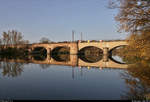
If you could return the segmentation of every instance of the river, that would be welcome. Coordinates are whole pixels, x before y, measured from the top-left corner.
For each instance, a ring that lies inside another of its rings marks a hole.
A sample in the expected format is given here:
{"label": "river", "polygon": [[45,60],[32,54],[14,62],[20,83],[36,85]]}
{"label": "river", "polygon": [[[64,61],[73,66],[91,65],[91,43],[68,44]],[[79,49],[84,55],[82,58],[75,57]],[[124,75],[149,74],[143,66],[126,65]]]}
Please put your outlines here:
{"label": "river", "polygon": [[[91,100],[101,100],[105,99],[110,100],[122,99],[124,92],[128,90],[124,79],[122,79],[121,74],[127,69],[111,68],[103,68],[83,66],[84,67],[78,66],[68,66],[62,65],[40,64],[32,63],[20,62],[22,63],[17,62],[1,61],[0,66],[0,80],[1,84],[0,91],[0,99],[27,99],[32,100],[30,99],[41,100],[52,100],[50,99],[64,100],[68,99],[73,100],[86,100],[90,99]],[[119,57],[114,57],[119,60],[120,60]]]}

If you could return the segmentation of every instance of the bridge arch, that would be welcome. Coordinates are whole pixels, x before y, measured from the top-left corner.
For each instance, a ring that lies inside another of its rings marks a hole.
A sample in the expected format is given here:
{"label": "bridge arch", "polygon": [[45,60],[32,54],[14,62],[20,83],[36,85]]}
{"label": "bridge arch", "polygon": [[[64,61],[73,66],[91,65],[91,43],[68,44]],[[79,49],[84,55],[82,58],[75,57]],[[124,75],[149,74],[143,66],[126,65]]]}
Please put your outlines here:
{"label": "bridge arch", "polygon": [[70,52],[70,47],[66,46],[58,46],[52,49],[54,50],[51,51],[51,55],[54,60],[61,62],[66,62],[70,61],[70,54],[69,56]]}
{"label": "bridge arch", "polygon": [[100,48],[96,46],[86,46],[84,47],[79,50],[79,54],[83,53],[84,51],[88,50],[87,54],[89,52],[91,54],[93,54],[93,51],[94,53],[95,51],[94,55],[95,53],[100,54],[104,53],[102,52],[104,51]]}
{"label": "bridge arch", "polygon": [[[78,59],[78,65],[81,66],[86,66],[93,67],[106,68],[126,68],[129,66],[127,64],[121,63],[111,59],[107,60],[109,61],[104,61],[103,59],[97,62],[92,63],[86,62],[80,59]],[[106,55],[105,54],[105,56],[106,56]]]}
{"label": "bridge arch", "polygon": [[56,54],[58,55],[54,55],[50,56],[56,61],[61,62],[69,62],[70,60],[70,55],[68,54]]}
{"label": "bridge arch", "polygon": [[47,54],[47,49],[46,48],[41,46],[37,46],[37,47],[32,48],[32,53],[35,54]]}
{"label": "bridge arch", "polygon": [[87,46],[79,50],[78,54],[80,59],[84,61],[89,63],[93,63],[97,62],[102,59],[103,55],[103,50],[97,47],[93,46]]}
{"label": "bridge arch", "polygon": [[121,61],[115,60],[115,57],[114,59],[111,55],[109,58],[109,60],[110,60],[114,62],[114,63],[121,64],[128,64],[126,63]]}
{"label": "bridge arch", "polygon": [[32,60],[41,61],[45,61],[47,57],[47,55],[43,56],[39,55],[35,55],[31,57],[34,59]]}
{"label": "bridge arch", "polygon": [[31,54],[33,55],[31,55],[33,60],[39,61],[43,61],[46,60],[47,56],[47,49],[45,47],[41,46],[35,46],[37,47],[32,47]]}
{"label": "bridge arch", "polygon": [[62,54],[70,54],[70,47],[66,46],[58,46],[54,48],[53,48],[51,52],[51,54],[59,54],[57,53]]}
{"label": "bridge arch", "polygon": [[108,53],[109,53],[110,56],[112,56],[112,53],[115,49],[127,46],[129,45],[119,45],[117,46],[116,46],[110,49]]}

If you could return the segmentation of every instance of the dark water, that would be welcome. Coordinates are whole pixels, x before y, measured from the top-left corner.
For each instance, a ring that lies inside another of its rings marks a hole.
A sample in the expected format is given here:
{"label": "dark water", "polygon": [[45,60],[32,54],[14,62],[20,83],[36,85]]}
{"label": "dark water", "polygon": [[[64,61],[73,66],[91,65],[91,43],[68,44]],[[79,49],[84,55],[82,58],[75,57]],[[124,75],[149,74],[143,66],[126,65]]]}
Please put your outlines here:
{"label": "dark water", "polygon": [[35,64],[25,64],[23,67],[23,73],[22,71],[20,76],[14,77],[3,76],[2,73],[2,68],[1,71],[0,80],[1,84],[0,91],[0,98],[3,99],[120,99],[120,97],[124,90],[127,90],[123,79],[121,79],[120,75],[123,71],[124,70],[114,69],[105,69],[101,70],[96,68],[91,68],[89,71],[87,68],[83,68],[79,69],[78,67],[74,67],[74,68],[66,66],[62,66],[52,65],[47,68],[44,69],[39,66],[41,65]]}
{"label": "dark water", "polygon": [[0,74],[0,99],[39,99],[37,100],[44,99],[55,99],[59,100],[66,99],[76,99],[80,100],[85,99],[93,99],[91,100],[100,99],[111,99],[109,100],[116,99],[121,99],[124,92],[128,90],[126,86],[125,80],[121,78],[121,74],[126,70],[124,69],[108,68],[86,67],[77,67],[58,65],[41,64],[27,63],[9,62],[1,61]]}
{"label": "dark water", "polygon": [[49,55],[47,54],[34,54],[30,56],[20,57],[17,58],[9,56],[7,57],[0,57],[0,99],[8,99],[39,100],[146,100],[150,100],[150,60],[146,59],[145,60],[135,57],[128,57],[126,58],[122,56],[117,56],[117,53],[111,56],[101,54],[101,51],[97,50],[98,49],[92,50],[88,50],[82,51],[79,55],[80,56],[68,54],[67,50],[63,49],[57,49],[62,51],[64,53],[53,53]]}

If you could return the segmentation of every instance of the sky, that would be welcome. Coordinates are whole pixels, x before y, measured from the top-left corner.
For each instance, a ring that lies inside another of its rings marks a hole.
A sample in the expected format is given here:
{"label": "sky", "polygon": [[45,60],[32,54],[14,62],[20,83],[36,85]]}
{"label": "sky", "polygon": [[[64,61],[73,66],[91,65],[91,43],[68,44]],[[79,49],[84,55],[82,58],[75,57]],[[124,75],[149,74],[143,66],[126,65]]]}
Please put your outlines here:
{"label": "sky", "polygon": [[72,30],[76,31],[75,32],[75,40],[79,40],[81,39],[80,35],[82,31],[83,36],[83,40],[106,40],[125,39],[126,35],[126,34],[121,33],[117,32],[119,25],[118,27],[118,22],[115,21],[114,17],[117,15],[118,11],[114,9],[108,9],[108,1],[110,0],[0,0],[0,33],[1,35],[3,31],[13,30],[12,29],[22,32],[23,35],[25,40],[29,40],[31,43],[38,42],[42,37],[46,37],[52,41],[71,41],[72,39]]}

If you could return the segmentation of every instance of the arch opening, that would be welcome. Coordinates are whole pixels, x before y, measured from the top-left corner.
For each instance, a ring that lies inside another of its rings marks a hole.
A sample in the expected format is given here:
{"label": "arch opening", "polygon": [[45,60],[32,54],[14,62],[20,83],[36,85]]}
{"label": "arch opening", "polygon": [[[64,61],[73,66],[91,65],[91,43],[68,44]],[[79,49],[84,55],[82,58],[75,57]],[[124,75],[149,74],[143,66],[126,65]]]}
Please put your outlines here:
{"label": "arch opening", "polygon": [[57,47],[52,50],[52,55],[55,54],[70,54],[70,48],[69,47],[61,46],[62,47]]}
{"label": "arch opening", "polygon": [[48,53],[47,52],[46,48],[42,47],[35,47],[33,51],[32,50],[32,54],[40,54],[44,55]]}
{"label": "arch opening", "polygon": [[127,45],[119,45],[121,46],[117,46],[113,48],[109,51],[109,58],[113,61],[120,64],[128,64],[123,61],[124,59],[123,60],[124,56],[124,52],[123,51]]}
{"label": "arch opening", "polygon": [[32,55],[34,60],[41,61],[42,61],[46,60],[47,56],[48,55]]}
{"label": "arch opening", "polygon": [[69,47],[61,46],[62,47],[57,47],[53,49],[51,55],[54,60],[61,62],[66,62],[70,61],[70,48]]}
{"label": "arch opening", "polygon": [[33,51],[32,50],[32,55],[34,60],[42,61],[46,59],[47,57],[47,50],[43,47],[35,47]]}
{"label": "arch opening", "polygon": [[79,51],[79,53],[78,54],[80,59],[86,62],[90,63],[94,63],[100,61],[103,57],[103,50],[99,48],[92,46],[88,46],[83,48]]}

